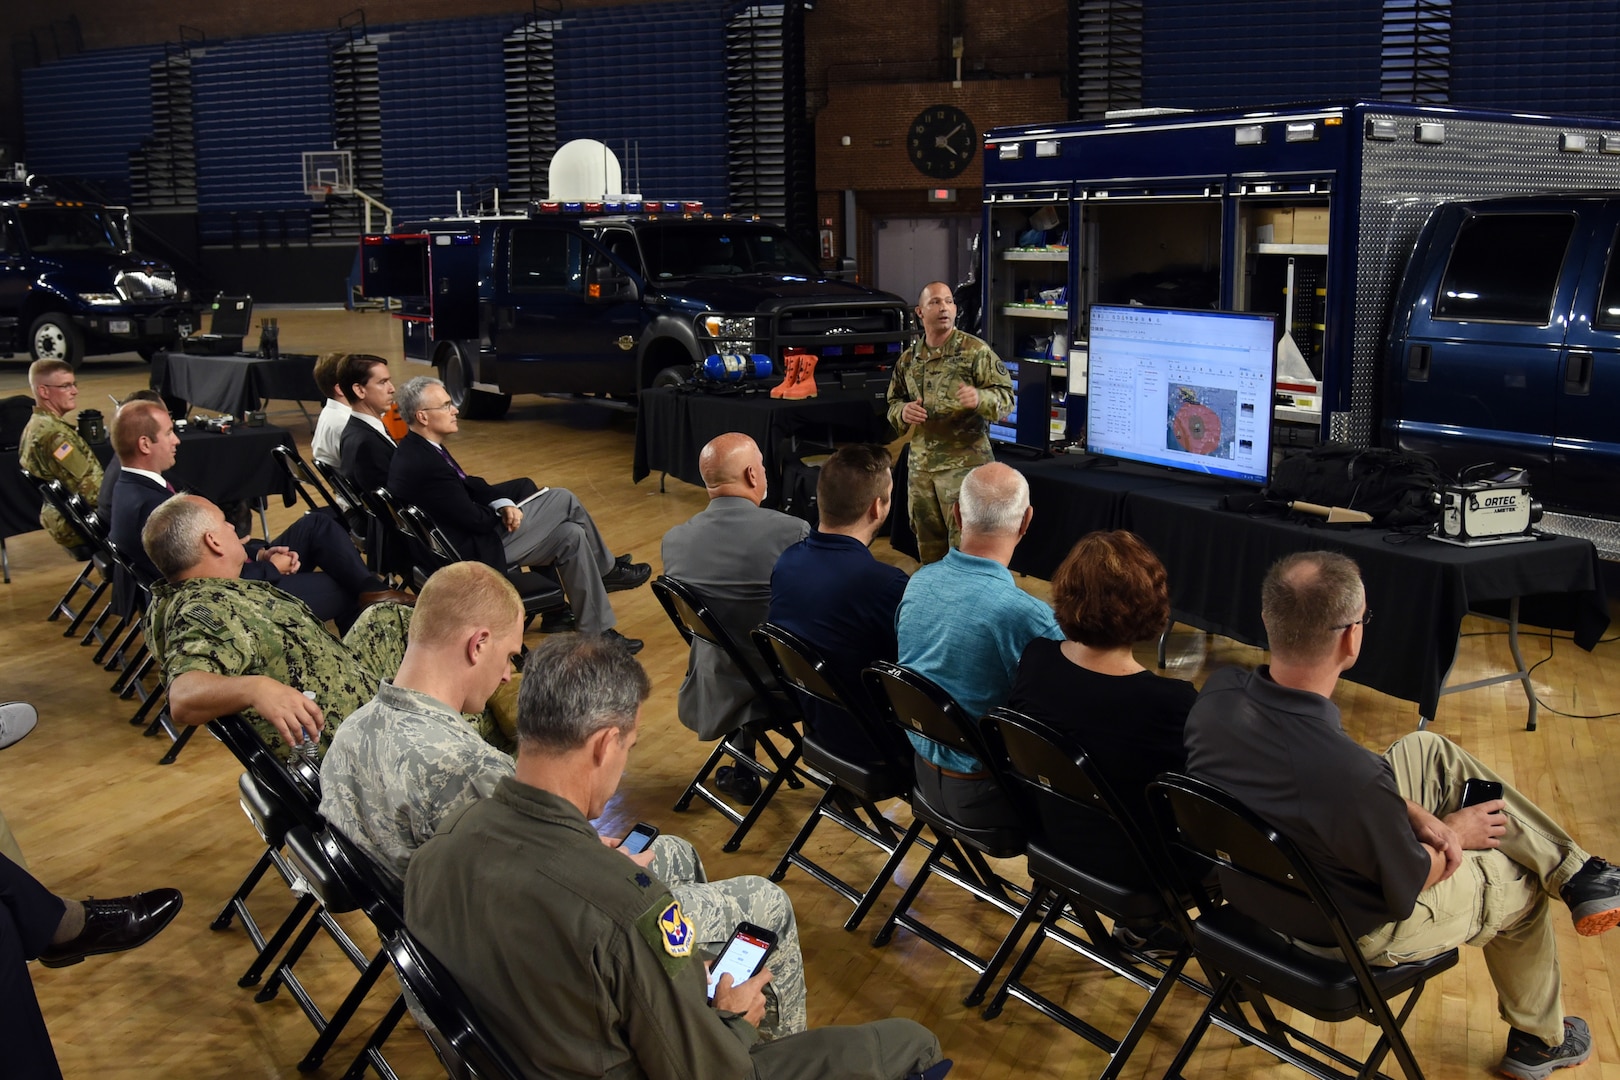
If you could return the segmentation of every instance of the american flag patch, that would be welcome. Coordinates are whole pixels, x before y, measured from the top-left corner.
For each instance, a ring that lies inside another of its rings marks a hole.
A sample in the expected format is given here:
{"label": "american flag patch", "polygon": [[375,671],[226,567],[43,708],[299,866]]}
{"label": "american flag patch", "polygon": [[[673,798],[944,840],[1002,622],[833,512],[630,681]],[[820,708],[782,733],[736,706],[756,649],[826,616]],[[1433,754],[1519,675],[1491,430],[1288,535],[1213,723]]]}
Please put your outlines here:
{"label": "american flag patch", "polygon": [[57,461],[62,461],[74,451],[71,442],[65,441],[53,452],[53,456]]}

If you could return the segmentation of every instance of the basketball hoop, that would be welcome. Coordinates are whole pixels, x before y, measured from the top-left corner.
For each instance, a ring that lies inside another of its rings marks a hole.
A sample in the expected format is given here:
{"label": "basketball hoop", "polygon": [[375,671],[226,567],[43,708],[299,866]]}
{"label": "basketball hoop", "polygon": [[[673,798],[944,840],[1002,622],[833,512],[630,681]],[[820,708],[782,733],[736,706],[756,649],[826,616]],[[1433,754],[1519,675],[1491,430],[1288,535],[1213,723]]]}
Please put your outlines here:
{"label": "basketball hoop", "polygon": [[312,200],[317,203],[324,203],[328,195],[332,194],[333,188],[329,185],[320,185],[309,188],[308,193]]}

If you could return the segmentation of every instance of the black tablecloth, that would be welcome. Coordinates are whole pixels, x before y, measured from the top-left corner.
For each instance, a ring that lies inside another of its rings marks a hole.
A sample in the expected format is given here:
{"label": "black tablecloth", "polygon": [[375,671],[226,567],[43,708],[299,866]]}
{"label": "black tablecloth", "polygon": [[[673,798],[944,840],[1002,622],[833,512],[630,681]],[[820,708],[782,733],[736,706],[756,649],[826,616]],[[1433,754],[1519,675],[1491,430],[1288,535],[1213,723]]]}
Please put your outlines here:
{"label": "black tablecloth", "polygon": [[[721,395],[682,391],[668,387],[648,389],[640,394],[633,465],[633,480],[638,482],[654,472],[666,473],[689,483],[701,484],[697,461],[702,447],[714,437],[731,431],[750,435],[762,451],[768,475],[774,480],[780,477],[779,444],[791,436],[822,443],[857,441],[887,441],[890,436],[882,402],[868,392],[847,392],[838,387],[823,386],[818,397],[800,400],[771,399],[767,394]],[[773,483],[772,500],[781,485]]]}
{"label": "black tablecloth", "polygon": [[1533,542],[1482,548],[1460,548],[1419,537],[1363,527],[1319,526],[1219,510],[1223,494],[1245,489],[1133,467],[1079,468],[1062,460],[1034,463],[1009,462],[1029,476],[1035,513],[1031,529],[1015,555],[1013,569],[1048,580],[1079,535],[1096,528],[1128,528],[1142,536],[1166,565],[1175,620],[1258,647],[1266,643],[1260,612],[1260,583],[1268,566],[1287,553],[1318,549],[1341,550],[1359,563],[1375,617],[1366,630],[1361,657],[1345,678],[1418,704],[1422,716],[1433,717],[1445,677],[1454,659],[1461,620],[1469,610],[1503,614],[1510,599],[1521,598],[1521,620],[1535,625],[1574,631],[1576,642],[1589,649],[1608,625],[1608,612],[1594,547],[1587,541],[1551,536]]}
{"label": "black tablecloth", "polygon": [[39,515],[43,500],[37,484],[21,470],[19,451],[15,448],[0,451],[0,540],[40,529]]}
{"label": "black tablecloth", "polygon": [[267,400],[324,401],[314,381],[313,368],[316,356],[289,353],[273,360],[245,355],[207,356],[160,351],[153,357],[150,386],[167,397],[188,402],[193,407],[235,415],[260,408]]}

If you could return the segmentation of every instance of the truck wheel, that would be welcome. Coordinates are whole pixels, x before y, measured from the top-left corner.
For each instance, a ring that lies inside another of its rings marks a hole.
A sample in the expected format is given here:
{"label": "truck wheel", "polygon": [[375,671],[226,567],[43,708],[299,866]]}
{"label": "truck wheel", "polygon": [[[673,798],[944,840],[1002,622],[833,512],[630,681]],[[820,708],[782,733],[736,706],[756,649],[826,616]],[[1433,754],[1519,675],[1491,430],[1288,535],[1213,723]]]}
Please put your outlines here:
{"label": "truck wheel", "polygon": [[687,384],[691,378],[693,369],[690,365],[674,365],[662,369],[654,377],[652,384],[653,388],[672,386],[681,386]]}
{"label": "truck wheel", "polygon": [[56,359],[67,363],[76,371],[84,359],[84,343],[82,334],[73,324],[68,316],[58,313],[46,313],[34,321],[29,332],[29,341],[34,359]]}
{"label": "truck wheel", "polygon": [[465,355],[466,344],[449,342],[440,349],[438,366],[439,374],[452,401],[456,404],[461,416],[468,419],[501,419],[510,407],[511,395],[486,392],[471,388],[470,366]]}

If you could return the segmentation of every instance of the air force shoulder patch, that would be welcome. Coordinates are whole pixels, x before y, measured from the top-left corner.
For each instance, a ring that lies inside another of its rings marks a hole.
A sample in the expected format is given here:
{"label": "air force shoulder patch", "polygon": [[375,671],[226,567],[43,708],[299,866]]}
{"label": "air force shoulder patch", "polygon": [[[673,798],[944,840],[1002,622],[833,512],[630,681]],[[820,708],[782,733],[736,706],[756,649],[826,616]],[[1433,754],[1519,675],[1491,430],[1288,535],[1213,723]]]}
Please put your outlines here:
{"label": "air force shoulder patch", "polygon": [[694,935],[692,924],[681,911],[678,901],[673,900],[658,916],[658,926],[661,934],[663,948],[668,955],[678,958],[685,958],[691,955]]}

